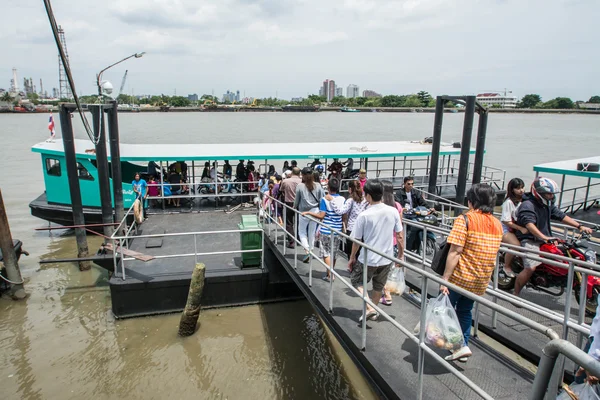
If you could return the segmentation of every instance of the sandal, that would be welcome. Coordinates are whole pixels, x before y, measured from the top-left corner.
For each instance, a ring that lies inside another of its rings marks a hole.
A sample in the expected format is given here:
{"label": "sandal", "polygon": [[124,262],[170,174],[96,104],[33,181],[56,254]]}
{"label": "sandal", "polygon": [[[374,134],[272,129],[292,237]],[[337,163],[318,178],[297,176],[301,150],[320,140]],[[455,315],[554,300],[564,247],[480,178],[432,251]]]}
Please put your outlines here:
{"label": "sandal", "polygon": [[382,296],[379,302],[380,303],[387,306],[391,306],[392,305],[392,301],[391,299],[389,300],[384,297],[386,296]]}

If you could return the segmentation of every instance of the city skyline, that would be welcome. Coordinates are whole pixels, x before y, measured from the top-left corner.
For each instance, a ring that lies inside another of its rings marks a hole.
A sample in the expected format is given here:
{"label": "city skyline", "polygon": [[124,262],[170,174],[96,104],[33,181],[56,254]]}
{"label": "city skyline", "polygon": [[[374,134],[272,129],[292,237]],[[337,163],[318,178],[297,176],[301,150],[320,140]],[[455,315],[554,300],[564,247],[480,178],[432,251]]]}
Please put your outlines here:
{"label": "city skyline", "polygon": [[[473,94],[502,90],[507,86],[517,97],[536,92],[546,99],[563,96],[582,101],[600,91],[600,82],[596,77],[595,66],[600,65],[600,55],[593,51],[595,18],[600,11],[600,3],[590,0],[546,2],[541,0],[486,2],[484,7],[460,7],[452,0],[333,2],[291,0],[284,5],[271,0],[232,0],[197,2],[182,0],[175,3],[135,0],[108,5],[97,3],[53,0],[53,8],[58,22],[64,29],[69,48],[70,63],[79,93],[95,93],[94,74],[107,65],[137,51],[147,51],[146,56],[138,60],[131,60],[108,71],[104,77],[118,87],[125,70],[130,70],[124,93],[176,93],[221,94],[233,87],[259,98],[269,97],[288,98],[317,94],[315,84],[328,75],[344,88],[351,83],[384,94],[415,93],[423,89],[433,94]],[[47,92],[59,86],[57,52],[43,8],[40,4],[26,1],[5,5],[0,76],[5,77],[0,87],[8,89],[12,67],[18,68],[22,77],[33,77],[36,84],[42,78]],[[29,18],[26,26],[21,23],[24,14]],[[502,29],[509,21],[511,29]]]}

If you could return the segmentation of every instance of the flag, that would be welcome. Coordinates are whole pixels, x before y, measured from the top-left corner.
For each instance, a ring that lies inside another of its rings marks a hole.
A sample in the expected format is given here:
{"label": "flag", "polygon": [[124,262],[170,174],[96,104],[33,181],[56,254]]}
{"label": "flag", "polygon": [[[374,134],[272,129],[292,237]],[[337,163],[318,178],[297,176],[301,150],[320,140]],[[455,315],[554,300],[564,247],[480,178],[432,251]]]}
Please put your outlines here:
{"label": "flag", "polygon": [[50,114],[49,119],[48,128],[50,132],[50,138],[53,139],[55,138],[55,126],[53,116],[54,115]]}

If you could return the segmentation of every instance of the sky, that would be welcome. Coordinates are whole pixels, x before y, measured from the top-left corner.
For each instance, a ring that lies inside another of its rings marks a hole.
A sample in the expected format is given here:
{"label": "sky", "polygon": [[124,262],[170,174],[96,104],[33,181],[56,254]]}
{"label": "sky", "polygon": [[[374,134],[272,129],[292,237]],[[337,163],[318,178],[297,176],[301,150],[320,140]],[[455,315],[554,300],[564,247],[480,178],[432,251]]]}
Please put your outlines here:
{"label": "sky", "polygon": [[[78,94],[95,93],[95,75],[102,68],[131,54],[143,51],[147,53],[143,58],[129,60],[103,75],[118,89],[125,70],[129,71],[124,93],[186,95],[193,93],[222,95],[226,90],[240,90],[242,96],[290,98],[316,94],[324,79],[334,79],[338,86],[358,85],[361,91],[371,89],[383,94],[407,94],[425,90],[434,95],[456,95],[511,91],[517,97],[536,92],[546,101],[559,95],[582,101],[600,93],[600,46],[597,26],[600,16],[600,0],[122,0],[118,1],[52,0],[56,20],[65,31],[71,65]],[[32,77],[36,86],[42,78],[45,91],[58,86],[58,55],[42,0],[3,0],[0,33],[0,88],[9,89],[13,66],[17,69],[21,87],[23,77]]]}

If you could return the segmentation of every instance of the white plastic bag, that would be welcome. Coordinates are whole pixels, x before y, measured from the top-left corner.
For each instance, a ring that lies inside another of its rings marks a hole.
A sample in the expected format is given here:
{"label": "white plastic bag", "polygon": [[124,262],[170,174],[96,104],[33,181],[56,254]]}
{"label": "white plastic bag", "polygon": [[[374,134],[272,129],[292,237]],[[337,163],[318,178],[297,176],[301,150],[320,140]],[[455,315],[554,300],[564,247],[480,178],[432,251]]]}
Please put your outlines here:
{"label": "white plastic bag", "polygon": [[426,315],[426,323],[425,342],[439,348],[449,350],[459,350],[464,344],[464,337],[455,311],[450,302],[448,295],[441,294],[435,299],[431,299],[428,305]]}
{"label": "white plastic bag", "polygon": [[572,396],[564,389],[556,399],[559,400],[600,400],[600,397],[597,393],[597,385],[591,385],[587,383],[578,384],[574,383],[569,386],[569,390],[572,392],[575,397]]}
{"label": "white plastic bag", "polygon": [[385,288],[387,290],[392,294],[398,295],[402,295],[406,289],[406,285],[404,275],[404,269],[397,267],[393,267],[390,273],[389,273]]}

